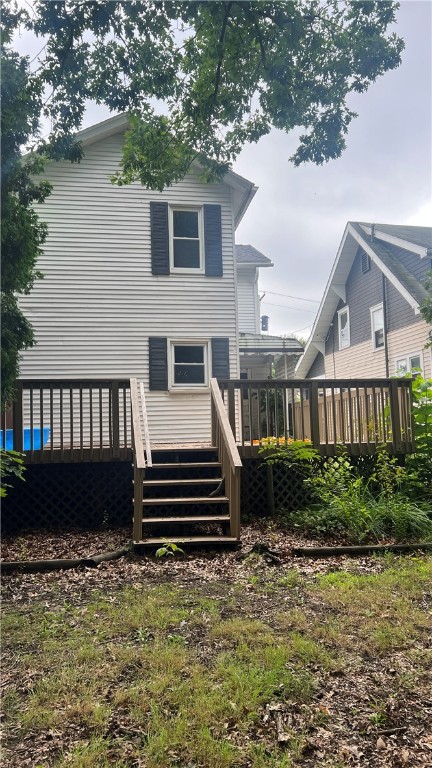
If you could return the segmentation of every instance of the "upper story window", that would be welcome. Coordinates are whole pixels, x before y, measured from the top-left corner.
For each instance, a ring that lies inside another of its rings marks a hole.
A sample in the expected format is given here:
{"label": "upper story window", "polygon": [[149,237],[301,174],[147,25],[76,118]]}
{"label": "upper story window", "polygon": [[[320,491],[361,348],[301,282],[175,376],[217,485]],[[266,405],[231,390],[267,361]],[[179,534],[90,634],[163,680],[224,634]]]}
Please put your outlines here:
{"label": "upper story window", "polygon": [[170,258],[172,271],[203,271],[203,248],[202,225],[202,210],[199,208],[184,208],[170,207]]}
{"label": "upper story window", "polygon": [[371,325],[373,348],[376,351],[385,347],[384,322],[384,316],[383,305],[380,304],[370,308],[371,318]]}
{"label": "upper story window", "polygon": [[339,348],[340,350],[346,348],[350,346],[350,332],[349,311],[349,307],[347,306],[342,309],[338,311],[338,328]]}
{"label": "upper story window", "polygon": [[208,386],[209,381],[208,362],[209,357],[208,352],[208,343],[174,342],[171,342],[171,387],[174,388]]}

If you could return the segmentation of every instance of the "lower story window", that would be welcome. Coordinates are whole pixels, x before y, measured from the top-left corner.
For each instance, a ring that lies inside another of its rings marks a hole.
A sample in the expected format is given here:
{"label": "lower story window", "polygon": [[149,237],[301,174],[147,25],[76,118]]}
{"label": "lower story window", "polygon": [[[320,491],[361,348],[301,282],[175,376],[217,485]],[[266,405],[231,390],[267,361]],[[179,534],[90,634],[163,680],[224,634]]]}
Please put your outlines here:
{"label": "lower story window", "polygon": [[179,387],[187,387],[208,386],[208,347],[207,343],[193,344],[189,342],[171,342],[171,353],[172,363],[171,370],[172,386],[176,388]]}
{"label": "lower story window", "polygon": [[422,356],[420,352],[412,355],[408,355],[397,359],[395,365],[397,374],[402,375],[408,373],[415,372],[419,372],[422,370],[423,366]]}

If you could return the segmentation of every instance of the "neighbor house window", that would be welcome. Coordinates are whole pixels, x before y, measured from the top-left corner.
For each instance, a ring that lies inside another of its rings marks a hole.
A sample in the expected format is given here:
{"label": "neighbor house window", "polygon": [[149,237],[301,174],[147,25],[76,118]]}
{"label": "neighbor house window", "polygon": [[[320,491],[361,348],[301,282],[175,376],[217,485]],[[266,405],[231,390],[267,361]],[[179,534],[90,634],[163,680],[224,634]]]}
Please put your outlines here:
{"label": "neighbor house window", "polygon": [[421,353],[414,353],[416,354],[408,355],[404,356],[397,359],[395,365],[397,375],[403,375],[407,373],[411,373],[420,372],[423,368],[423,364],[422,357]]}
{"label": "neighbor house window", "polygon": [[350,333],[349,312],[349,308],[348,306],[338,311],[338,323],[339,345],[339,349],[343,349],[350,346]]}
{"label": "neighbor house window", "polygon": [[208,343],[171,342],[171,387],[174,388],[208,386],[209,377],[208,372]]}
{"label": "neighbor house window", "polygon": [[203,261],[202,212],[200,208],[178,208],[174,207],[170,209],[170,250],[171,270],[187,271],[191,270],[202,271]]}
{"label": "neighbor house window", "polygon": [[374,351],[384,348],[385,344],[384,327],[384,316],[383,305],[379,304],[370,309],[371,317],[371,326],[373,346]]}

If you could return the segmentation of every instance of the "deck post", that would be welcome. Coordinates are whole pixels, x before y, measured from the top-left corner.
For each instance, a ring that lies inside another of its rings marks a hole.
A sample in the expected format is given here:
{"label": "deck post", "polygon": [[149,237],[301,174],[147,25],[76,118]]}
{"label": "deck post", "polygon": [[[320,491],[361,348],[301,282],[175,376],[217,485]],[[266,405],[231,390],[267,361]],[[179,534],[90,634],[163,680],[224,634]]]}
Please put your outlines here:
{"label": "deck post", "polygon": [[400,414],[399,388],[397,379],[394,379],[389,382],[390,402],[390,408],[392,432],[392,440],[394,453],[402,453],[402,447],[401,423]]}
{"label": "deck post", "polygon": [[230,488],[229,492],[230,496],[229,509],[230,507],[230,534],[233,538],[240,539],[240,495],[241,475],[239,467],[235,467],[234,471],[231,467],[227,467],[230,474]]}
{"label": "deck post", "polygon": [[[13,449],[18,452],[23,453],[23,385],[21,381],[16,381],[16,395],[13,404]],[[6,438],[4,444],[6,447]]]}
{"label": "deck post", "polygon": [[311,441],[313,446],[318,449],[320,448],[320,435],[318,391],[319,389],[318,382],[312,380],[310,384],[310,421]]}
{"label": "deck post", "polygon": [[228,384],[228,416],[231,429],[234,436],[236,435],[235,410],[235,383],[230,381]]}
{"label": "deck post", "polygon": [[120,454],[119,419],[120,421],[119,412],[119,381],[113,381],[111,386],[112,394],[112,410],[111,414],[112,422],[112,436],[113,441],[112,448],[114,458],[118,458]]}
{"label": "deck post", "polygon": [[142,538],[143,496],[143,492],[144,470],[137,468],[134,463],[134,492],[133,496],[134,500],[134,512],[133,527],[134,541],[139,542]]}

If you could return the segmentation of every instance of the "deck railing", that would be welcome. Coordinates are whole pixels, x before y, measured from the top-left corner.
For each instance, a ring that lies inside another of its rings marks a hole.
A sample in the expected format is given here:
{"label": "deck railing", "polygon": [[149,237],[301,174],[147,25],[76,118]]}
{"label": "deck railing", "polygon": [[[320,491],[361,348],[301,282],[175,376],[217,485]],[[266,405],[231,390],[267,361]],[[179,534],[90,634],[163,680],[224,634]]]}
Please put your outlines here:
{"label": "deck railing", "polygon": [[217,380],[213,378],[210,383],[211,393],[211,414],[212,436],[212,445],[217,447],[218,455],[225,484],[225,495],[229,500],[230,526],[230,536],[240,539],[240,474],[242,463],[230,424],[226,412]]}
{"label": "deck railing", "polygon": [[243,455],[255,455],[263,438],[274,437],[279,440],[308,440],[324,454],[335,454],[338,445],[344,445],[349,453],[355,455],[374,453],[379,445],[386,445],[389,452],[396,454],[408,453],[414,451],[414,435],[412,415],[412,399],[411,382],[406,379],[338,380],[226,380],[219,383],[230,425],[238,444],[242,446]]}
{"label": "deck railing", "polygon": [[136,378],[130,378],[130,385],[131,408],[132,422],[132,438],[133,458],[134,480],[134,520],[133,527],[134,541],[139,542],[142,538],[143,508],[143,492],[144,474],[146,467],[152,467],[152,458],[146,406],[144,386],[142,382],[138,382]]}
{"label": "deck railing", "polygon": [[124,460],[131,456],[130,384],[128,380],[83,379],[79,380],[64,379],[60,380],[24,379],[17,382],[16,398],[8,410],[1,418],[1,442],[4,447],[25,453],[25,463],[104,461]]}

